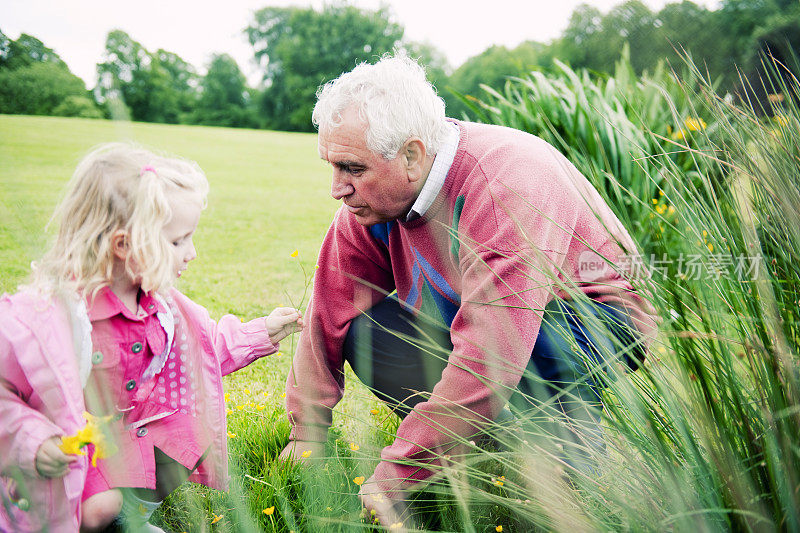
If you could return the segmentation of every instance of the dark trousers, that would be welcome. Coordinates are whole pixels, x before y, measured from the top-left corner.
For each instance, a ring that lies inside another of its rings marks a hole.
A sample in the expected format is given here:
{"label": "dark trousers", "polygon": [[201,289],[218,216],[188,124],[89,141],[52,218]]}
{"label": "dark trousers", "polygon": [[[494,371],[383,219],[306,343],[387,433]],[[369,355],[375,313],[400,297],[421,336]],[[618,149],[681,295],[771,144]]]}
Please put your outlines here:
{"label": "dark trousers", "polygon": [[[620,309],[595,302],[579,304],[555,298],[546,306],[541,327],[527,367],[519,384],[509,400],[517,415],[537,412],[540,418],[552,419],[554,414],[564,414],[568,424],[575,423],[585,429],[579,440],[591,447],[597,445],[598,419],[600,402],[598,377],[605,363],[611,358],[617,359],[634,368],[643,355],[628,316]],[[425,399],[439,380],[453,346],[447,329],[416,317],[395,298],[390,296],[377,304],[368,312],[354,319],[348,332],[343,349],[344,357],[360,380],[402,417],[408,414],[415,405]],[[560,440],[575,440],[575,431],[566,431],[572,435]],[[506,410],[503,418],[511,418]]]}

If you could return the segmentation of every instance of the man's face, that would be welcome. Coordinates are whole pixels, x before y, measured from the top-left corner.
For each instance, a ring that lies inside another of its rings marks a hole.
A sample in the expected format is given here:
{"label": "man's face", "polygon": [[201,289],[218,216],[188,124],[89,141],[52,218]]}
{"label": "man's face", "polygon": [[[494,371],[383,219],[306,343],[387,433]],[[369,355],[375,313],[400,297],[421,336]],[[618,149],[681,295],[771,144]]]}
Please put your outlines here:
{"label": "man's face", "polygon": [[418,182],[410,178],[407,169],[407,159],[402,148],[394,160],[387,160],[367,148],[365,140],[366,123],[360,120],[355,109],[350,109],[342,114],[342,123],[337,127],[320,131],[318,141],[320,157],[330,163],[333,168],[333,176],[331,194],[337,200],[341,199],[349,211],[353,213],[359,223],[366,226],[401,218],[406,215],[418,194]]}

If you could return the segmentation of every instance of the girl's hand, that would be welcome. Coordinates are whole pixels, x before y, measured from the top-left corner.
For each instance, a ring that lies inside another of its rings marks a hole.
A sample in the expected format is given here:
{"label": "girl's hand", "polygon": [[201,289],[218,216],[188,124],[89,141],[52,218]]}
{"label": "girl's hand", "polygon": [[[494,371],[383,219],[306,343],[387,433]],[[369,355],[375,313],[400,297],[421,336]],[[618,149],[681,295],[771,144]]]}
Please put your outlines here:
{"label": "girl's hand", "polygon": [[270,338],[270,341],[274,344],[291,334],[302,330],[304,325],[301,313],[296,309],[285,307],[279,307],[272,311],[265,319],[266,329]]}
{"label": "girl's hand", "polygon": [[78,457],[74,455],[68,455],[64,453],[58,448],[61,441],[61,437],[55,436],[44,441],[37,451],[35,459],[35,466],[38,473],[43,477],[48,477],[52,478],[64,476],[68,472],[70,464],[78,461]]}

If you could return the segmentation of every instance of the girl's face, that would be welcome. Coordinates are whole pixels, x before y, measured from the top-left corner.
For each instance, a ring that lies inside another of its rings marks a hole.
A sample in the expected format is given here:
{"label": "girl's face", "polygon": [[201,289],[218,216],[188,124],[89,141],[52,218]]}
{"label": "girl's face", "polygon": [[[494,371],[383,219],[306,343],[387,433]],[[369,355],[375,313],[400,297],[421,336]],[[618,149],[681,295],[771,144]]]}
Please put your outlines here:
{"label": "girl's face", "polygon": [[176,191],[169,194],[168,201],[172,212],[172,216],[163,229],[165,237],[171,245],[173,253],[173,271],[179,278],[191,261],[197,257],[193,242],[193,236],[199,221],[202,205],[199,195],[185,191]]}

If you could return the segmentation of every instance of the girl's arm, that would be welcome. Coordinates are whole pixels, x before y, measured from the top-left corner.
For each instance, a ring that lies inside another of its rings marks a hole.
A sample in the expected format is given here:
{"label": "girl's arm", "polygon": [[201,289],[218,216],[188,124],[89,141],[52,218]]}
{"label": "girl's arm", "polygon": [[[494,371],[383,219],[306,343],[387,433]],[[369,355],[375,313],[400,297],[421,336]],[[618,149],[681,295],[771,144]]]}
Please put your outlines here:
{"label": "girl's arm", "polygon": [[175,289],[171,295],[180,305],[178,306],[191,315],[190,319],[201,327],[219,361],[223,376],[249,365],[257,359],[277,352],[279,348],[278,342],[287,335],[302,328],[302,319],[296,310],[288,308],[278,308],[268,316],[257,318],[244,323],[234,315],[224,315],[218,322],[211,319],[207,310],[189,299]]}
{"label": "girl's arm", "polygon": [[[34,340],[33,335],[11,317],[0,321],[0,366],[3,370],[0,379],[0,446],[0,474],[19,469],[27,477],[36,477],[40,475],[59,475],[63,469],[51,468],[50,458],[39,457],[39,453],[47,440],[63,433],[59,427],[48,419],[46,415],[34,408],[26,400],[34,393],[24,372],[18,363],[18,357],[37,357],[38,345]],[[58,450],[55,459],[67,463],[75,459],[64,455]],[[37,456],[39,465],[44,468],[37,469]],[[38,391],[41,395],[47,391]]]}

